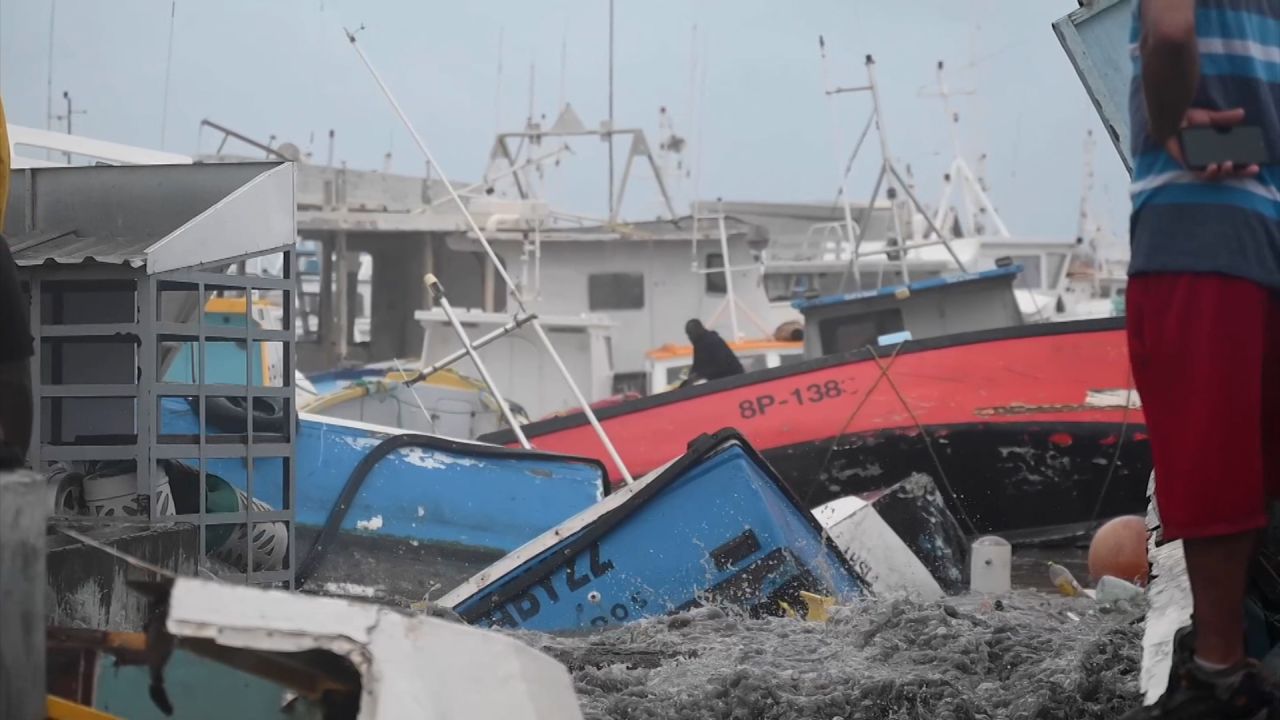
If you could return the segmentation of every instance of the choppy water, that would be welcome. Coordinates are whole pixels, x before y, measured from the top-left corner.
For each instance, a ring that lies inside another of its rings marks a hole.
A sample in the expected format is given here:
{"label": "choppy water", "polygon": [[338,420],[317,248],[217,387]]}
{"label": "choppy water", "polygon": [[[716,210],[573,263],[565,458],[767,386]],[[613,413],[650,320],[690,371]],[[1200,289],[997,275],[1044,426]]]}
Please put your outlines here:
{"label": "choppy water", "polygon": [[828,623],[815,623],[786,619],[753,620],[708,608],[593,635],[566,638],[518,632],[520,639],[558,658],[571,669],[585,716],[591,720],[637,720],[677,718],[871,720],[1067,719],[1116,718],[1137,704],[1142,609],[1125,605],[1108,608],[1085,598],[1071,599],[1020,589],[995,606],[976,598],[957,598],[926,604],[884,599],[840,610]]}

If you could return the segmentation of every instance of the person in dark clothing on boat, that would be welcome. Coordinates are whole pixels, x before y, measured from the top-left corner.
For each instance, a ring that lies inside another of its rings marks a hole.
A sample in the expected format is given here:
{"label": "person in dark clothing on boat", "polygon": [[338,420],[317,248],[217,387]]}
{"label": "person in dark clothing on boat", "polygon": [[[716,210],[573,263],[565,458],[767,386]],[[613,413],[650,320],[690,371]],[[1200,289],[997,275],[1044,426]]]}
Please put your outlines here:
{"label": "person in dark clothing on boat", "polygon": [[719,334],[714,331],[706,329],[698,319],[691,319],[686,324],[685,329],[693,349],[693,364],[686,379],[681,383],[680,387],[686,387],[700,380],[714,380],[744,373],[744,368],[732,350]]}
{"label": "person in dark clothing on boat", "polygon": [[[17,269],[5,239],[0,235],[0,467],[22,464],[30,441],[32,418],[32,395],[30,383],[30,359],[33,354],[33,340],[30,333],[28,304],[19,283]],[[0,230],[3,230],[8,191],[10,164],[9,149],[3,107],[0,103]]]}
{"label": "person in dark clothing on boat", "polygon": [[1133,162],[1130,283],[1126,295],[1130,358],[1135,384],[1142,400],[1155,466],[1155,492],[1164,541],[1182,539],[1194,610],[1192,624],[1178,633],[1168,687],[1155,706],[1132,711],[1130,718],[1280,718],[1280,700],[1275,686],[1245,654],[1245,602],[1249,571],[1263,529],[1268,525],[1267,502],[1280,492],[1280,186],[1280,168],[1217,163],[1193,172],[1183,159],[1182,128],[1251,125],[1261,128],[1270,157],[1280,158],[1280,85],[1276,84],[1274,58],[1280,55],[1280,3],[1249,0],[1143,0],[1137,4],[1131,39],[1137,52],[1130,107]]}

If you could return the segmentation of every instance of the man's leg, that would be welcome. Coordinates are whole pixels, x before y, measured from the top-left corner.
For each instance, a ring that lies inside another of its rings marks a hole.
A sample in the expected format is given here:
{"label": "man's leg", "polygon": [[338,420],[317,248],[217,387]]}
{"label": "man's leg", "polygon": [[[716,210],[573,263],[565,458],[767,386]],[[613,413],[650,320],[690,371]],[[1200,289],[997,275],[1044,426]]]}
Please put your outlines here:
{"label": "man's leg", "polygon": [[1248,573],[1256,544],[1257,532],[1184,540],[1184,551],[1188,575],[1192,589],[1196,630],[1195,645],[1195,658],[1210,669],[1221,669],[1235,665],[1244,659],[1244,607]]}
{"label": "man's leg", "polygon": [[1174,274],[1134,277],[1129,296],[1130,350],[1135,382],[1143,401],[1156,467],[1156,491],[1166,540],[1182,539],[1194,603],[1196,657],[1205,668],[1234,666],[1244,659],[1244,598],[1258,531],[1267,523],[1263,459],[1263,380],[1271,299],[1268,291],[1247,281],[1215,275]]}

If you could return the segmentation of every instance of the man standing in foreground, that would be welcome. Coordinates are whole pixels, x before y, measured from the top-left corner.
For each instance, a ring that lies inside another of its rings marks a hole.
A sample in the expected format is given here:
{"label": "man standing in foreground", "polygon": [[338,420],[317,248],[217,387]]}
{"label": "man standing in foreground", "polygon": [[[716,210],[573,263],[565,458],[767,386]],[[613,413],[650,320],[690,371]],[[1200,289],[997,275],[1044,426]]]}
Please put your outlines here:
{"label": "man standing in foreground", "polygon": [[701,380],[709,381],[744,373],[744,369],[739,360],[719,334],[714,331],[707,330],[699,320],[691,319],[686,324],[686,333],[692,345],[693,353],[693,363],[686,379],[682,382],[680,387],[685,387]]}
{"label": "man standing in foreground", "polygon": [[1280,306],[1275,293],[1280,287],[1280,167],[1211,165],[1196,173],[1186,169],[1179,131],[1187,126],[1261,126],[1271,158],[1280,157],[1280,2],[1240,0],[1141,0],[1135,20],[1136,62],[1130,104],[1134,163],[1131,279],[1127,295],[1129,347],[1135,383],[1143,401],[1156,468],[1156,494],[1165,540],[1182,539],[1194,603],[1194,630],[1180,633],[1168,690],[1155,706],[1134,713],[1134,717],[1185,718],[1280,718],[1276,692],[1244,652],[1246,583],[1259,533],[1268,523],[1267,504],[1280,485]]}

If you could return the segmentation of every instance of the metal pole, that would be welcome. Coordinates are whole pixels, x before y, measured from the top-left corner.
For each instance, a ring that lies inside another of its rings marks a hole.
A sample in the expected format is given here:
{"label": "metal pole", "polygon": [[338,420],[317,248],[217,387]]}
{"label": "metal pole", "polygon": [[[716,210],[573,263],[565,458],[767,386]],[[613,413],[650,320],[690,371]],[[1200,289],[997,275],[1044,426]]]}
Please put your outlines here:
{"label": "metal pole", "polygon": [[[201,127],[209,127],[224,134],[223,146],[227,136],[238,140],[282,161],[291,161],[291,159],[270,146],[270,142],[274,140],[275,136],[271,134],[268,144],[262,144],[245,135],[205,118],[201,122]],[[332,144],[332,130],[330,138]]]}
{"label": "metal pole", "polygon": [[944,246],[955,262],[961,272],[967,272],[966,267],[955,251],[950,242],[933,221],[922,204],[898,173],[897,169],[891,163],[888,168],[898,180],[908,198],[928,224],[930,229],[937,234],[939,238],[944,240]]}
{"label": "metal pole", "polygon": [[[950,104],[951,92],[945,81],[943,61],[938,61],[937,70],[938,92],[942,100],[947,123],[950,127],[954,155],[958,159],[964,158],[962,150],[958,126],[958,118],[954,113]],[[962,227],[966,233],[971,235],[976,234],[974,219],[975,215],[971,195],[966,186],[962,186],[961,194],[965,216],[962,222]],[[953,174],[952,182],[956,181]]]}
{"label": "metal pole", "polygon": [[[470,229],[475,235],[496,271],[506,284],[509,293],[523,313],[528,314],[524,301],[507,271],[498,258],[491,245],[448,178],[407,116],[363,51],[350,31],[345,31],[349,41],[428,162],[439,176],[442,183],[459,208]],[[631,484],[634,480],[572,376],[561,360],[536,317],[531,323],[545,347],[553,359],[588,420],[625,482]]]}
{"label": "metal pole", "polygon": [[614,189],[614,149],[613,136],[614,114],[614,0],[609,0],[608,66],[608,133],[607,137],[609,160],[608,164],[609,180],[608,184],[609,198],[609,217],[613,217],[615,212]]}
{"label": "metal pole", "polygon": [[164,86],[162,100],[162,117],[160,137],[161,149],[165,148],[168,106],[173,50],[173,41],[176,12],[176,0],[172,0],[165,73]]}
{"label": "metal pole", "polygon": [[[432,374],[446,368],[468,355],[464,349],[456,351],[429,366],[424,365],[427,352],[427,337],[430,331],[426,329],[424,336],[422,358],[420,362],[424,364],[415,377],[405,381],[405,385],[412,385],[423,381]],[[519,315],[510,322],[472,342],[472,347],[478,350],[520,328],[536,319],[538,315]]]}
{"label": "metal pole", "polygon": [[56,8],[56,0],[51,0],[50,5],[48,44],[47,79],[46,114],[46,129],[51,130],[54,116],[52,109],[53,66],[54,56],[54,39]]}
{"label": "metal pole", "polygon": [[728,240],[724,214],[721,206],[718,216],[718,225],[726,288],[726,301],[728,305],[732,336],[735,341],[741,340],[742,338],[738,322],[736,304],[732,281]]}
{"label": "metal pole", "polygon": [[[875,61],[871,55],[867,55],[865,60],[868,77],[868,87],[872,96],[874,118],[881,147],[883,161],[886,166],[892,164],[887,134],[883,119],[875,74]],[[895,187],[891,179],[889,187]]]}
{"label": "metal pole", "polygon": [[[843,209],[847,242],[851,252],[855,241],[851,209],[847,189],[848,168],[851,167],[858,151],[856,147],[847,166],[837,166],[840,172],[838,189]],[[834,94],[826,93],[834,144],[837,154],[843,143],[843,137],[836,111]],[[824,93],[830,86],[828,60],[824,38],[820,34],[819,39],[823,87]],[[870,118],[857,144],[859,149],[870,127],[872,120]],[[855,273],[855,288],[860,289],[860,274]]]}
{"label": "metal pole", "polygon": [[[924,218],[934,232],[941,238],[945,237],[908,185],[902,178],[893,162],[883,121],[877,83],[874,70],[875,62],[872,56],[868,54],[866,61],[868,76],[868,84],[873,100],[873,107],[877,120],[885,170],[890,176],[890,188],[897,186],[907,197]],[[903,283],[908,282],[908,274],[905,247],[899,255]],[[945,246],[962,273],[966,270],[964,265],[948,241]],[[906,245],[906,238],[902,237],[900,218],[895,208],[894,214],[895,230],[898,234],[900,243]]]}
{"label": "metal pole", "polygon": [[986,192],[982,189],[981,184],[963,159],[960,162],[960,170],[972,187],[980,203],[990,216],[992,221],[995,225],[998,233],[1003,237],[1008,238],[1012,236]]}
{"label": "metal pole", "polygon": [[[68,91],[64,90],[63,97],[66,101],[67,107],[66,119],[67,125],[67,134],[72,135],[72,102]],[[65,159],[68,165],[71,164],[72,157],[70,152],[64,152]]]}
{"label": "metal pole", "polygon": [[866,228],[870,223],[870,216],[875,207],[875,203],[887,173],[883,164],[882,165],[868,202],[867,209],[862,222],[857,228],[850,262],[841,278],[840,291],[844,292],[848,275],[851,271],[855,278],[855,289],[861,290],[861,279],[860,260],[861,244]]}
{"label": "metal pole", "polygon": [[449,321],[463,346],[464,352],[470,357],[486,386],[499,406],[501,412],[515,434],[522,447],[529,450],[531,446],[514,416],[508,404],[501,394],[453,310],[438,279],[433,275],[428,274],[423,280]]}
{"label": "metal pole", "polygon": [[[903,185],[893,169],[886,129],[883,120],[875,73],[875,62],[873,56],[868,54],[865,59],[868,78],[868,87],[872,96],[873,110],[882,152],[882,162],[888,181],[888,189],[895,195],[892,209],[895,232],[901,245],[906,245],[906,239],[903,235],[901,221],[896,204],[896,186]],[[903,283],[909,282],[909,273],[906,261],[906,254],[905,249],[899,252],[899,265]]]}
{"label": "metal pole", "polygon": [[334,300],[337,307],[337,331],[335,349],[339,362],[345,361],[348,355],[348,347],[351,323],[351,310],[349,300],[349,268],[348,264],[349,256],[347,248],[347,232],[338,230],[335,234],[335,246],[336,296]]}

